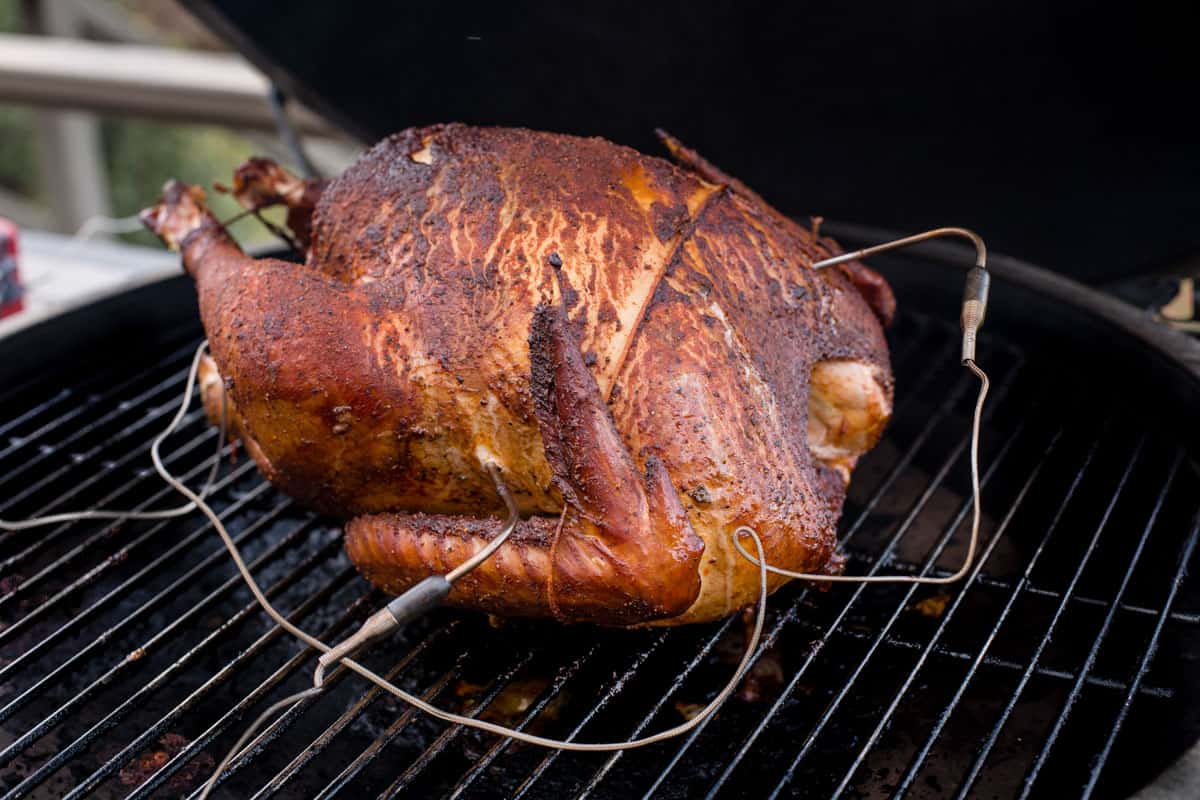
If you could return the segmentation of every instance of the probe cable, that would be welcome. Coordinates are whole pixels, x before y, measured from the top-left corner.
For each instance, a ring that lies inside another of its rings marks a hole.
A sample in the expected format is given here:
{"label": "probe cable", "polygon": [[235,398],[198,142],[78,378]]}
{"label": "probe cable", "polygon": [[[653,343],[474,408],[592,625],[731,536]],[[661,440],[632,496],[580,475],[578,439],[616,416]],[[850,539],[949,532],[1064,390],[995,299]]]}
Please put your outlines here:
{"label": "probe cable", "polygon": [[[0,531],[16,532],[51,525],[86,520],[154,520],[176,518],[190,513],[198,507],[195,501],[170,509],[144,511],[94,510],[67,512],[18,521],[7,521],[0,518]],[[196,380],[199,364],[208,344],[206,339],[199,345],[192,359],[184,392],[185,399],[168,427],[152,442],[151,452],[156,453],[161,445],[178,427],[190,406],[190,400]],[[202,502],[211,491],[220,467],[220,457],[225,445],[227,430],[227,419],[225,406],[223,404],[216,449],[212,466],[200,491],[195,497]]]}

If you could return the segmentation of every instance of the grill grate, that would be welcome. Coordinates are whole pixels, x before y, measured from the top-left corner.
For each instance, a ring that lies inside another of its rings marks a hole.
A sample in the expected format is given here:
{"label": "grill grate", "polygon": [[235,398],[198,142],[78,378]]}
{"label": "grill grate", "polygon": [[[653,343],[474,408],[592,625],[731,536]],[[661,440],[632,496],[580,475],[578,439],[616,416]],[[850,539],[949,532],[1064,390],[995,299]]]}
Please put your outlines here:
{"label": "grill grate", "polygon": [[[1197,587],[1185,575],[1200,532],[1200,481],[1194,459],[1142,408],[1097,403],[1085,380],[994,338],[980,352],[996,387],[984,418],[984,554],[964,584],[949,588],[889,585],[788,586],[773,597],[761,647],[749,678],[719,713],[685,737],[635,751],[596,755],[546,751],[425,718],[338,668],[328,677],[329,692],[303,702],[267,727],[219,784],[224,796],[493,797],[1016,795],[1121,796],[1151,777],[1196,737],[1181,709],[1195,708],[1195,677],[1188,670],[1200,619]],[[0,789],[5,797],[191,797],[249,720],[272,701],[309,684],[316,656],[280,634],[253,602],[205,519],[195,516],[157,522],[83,522],[0,538]],[[618,632],[517,621],[494,628],[485,618],[441,610],[365,656],[368,664],[431,702],[527,730],[584,741],[632,738],[675,723],[714,694],[737,662],[746,630],[741,618],[691,628]],[[148,445],[176,408],[196,331],[181,328],[154,357],[82,367],[74,375],[51,375],[0,396],[0,516],[18,518],[89,506],[149,508],[177,504],[148,465]],[[912,314],[899,320],[892,334],[899,402],[889,434],[856,471],[841,528],[852,571],[947,575],[962,558],[970,503],[965,460],[972,380],[954,364],[955,329]],[[211,503],[234,534],[267,593],[294,621],[330,641],[354,629],[383,599],[357,577],[343,555],[336,524],[303,511],[264,482],[248,459],[226,447]],[[214,461],[215,434],[196,410],[167,447],[169,467],[196,484]]]}

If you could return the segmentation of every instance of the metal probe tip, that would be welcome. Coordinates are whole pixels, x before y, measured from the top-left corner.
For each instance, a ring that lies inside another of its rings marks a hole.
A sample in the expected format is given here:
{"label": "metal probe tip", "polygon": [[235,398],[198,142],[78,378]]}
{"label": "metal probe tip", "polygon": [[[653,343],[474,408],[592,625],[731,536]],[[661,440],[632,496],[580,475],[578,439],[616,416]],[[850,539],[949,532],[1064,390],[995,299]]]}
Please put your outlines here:
{"label": "metal probe tip", "polygon": [[956,237],[968,240],[976,251],[975,265],[968,270],[961,311],[961,323],[963,334],[961,362],[965,364],[975,361],[977,337],[985,317],[990,279],[986,268],[987,250],[983,239],[972,230],[960,227],[943,227],[886,242],[812,262],[811,269],[822,269],[942,237]]}
{"label": "metal probe tip", "polygon": [[313,683],[318,687],[322,685],[325,669],[349,656],[365,645],[390,633],[399,627],[433,610],[446,599],[454,582],[477,567],[494,553],[510,536],[520,519],[517,505],[501,476],[501,468],[492,461],[484,464],[495,483],[496,487],[508,510],[508,517],[503,527],[488,545],[445,575],[435,575],[427,577],[391,601],[382,609],[374,614],[352,635],[319,657]]}
{"label": "metal probe tip", "polygon": [[321,684],[325,670],[342,659],[349,656],[367,644],[389,634],[401,626],[424,615],[438,606],[444,601],[451,588],[451,582],[444,575],[434,575],[424,579],[391,601],[386,606],[375,613],[352,635],[319,657],[315,684]]}
{"label": "metal probe tip", "polygon": [[400,626],[386,606],[374,614],[352,635],[335,646],[319,658],[314,683],[318,686],[322,685],[325,670],[346,657],[350,656],[368,643],[384,636]]}
{"label": "metal probe tip", "polygon": [[963,334],[962,351],[962,363],[974,362],[976,358],[976,344],[978,333],[985,319],[990,281],[990,275],[983,266],[974,266],[967,273],[961,312],[961,325]]}

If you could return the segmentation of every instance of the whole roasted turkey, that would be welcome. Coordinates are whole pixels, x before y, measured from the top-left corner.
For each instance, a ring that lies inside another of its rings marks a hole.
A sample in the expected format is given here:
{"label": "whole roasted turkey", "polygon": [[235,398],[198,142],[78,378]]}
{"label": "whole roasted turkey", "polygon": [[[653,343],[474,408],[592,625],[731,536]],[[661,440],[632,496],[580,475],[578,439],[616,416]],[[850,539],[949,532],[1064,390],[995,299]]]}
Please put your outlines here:
{"label": "whole roasted turkey", "polygon": [[664,134],[679,166],[597,139],[506,129],[448,125],[403,131],[379,143],[340,176],[327,182],[303,182],[262,158],[240,167],[231,190],[249,208],[283,203],[305,263],[247,256],[204,206],[202,191],[173,181],[143,219],[167,244],[178,249],[196,284],[212,357],[202,376],[210,417],[226,402],[236,430],[264,474],[291,497],[322,512],[349,517],[344,546],[367,579],[396,594],[430,574],[446,572],[480,549],[502,528],[503,505],[488,468],[495,464],[524,516],[508,543],[453,587],[449,603],[488,612],[615,625],[689,623],[722,617],[757,600],[758,572],[731,545],[734,528],[748,524],[760,534],[769,563],[793,570],[833,573],[841,568],[834,534],[852,466],[876,441],[892,410],[892,381],[883,329],[895,307],[887,283],[860,263],[816,271],[809,264],[836,251],[836,245],[777,213],[752,192]]}

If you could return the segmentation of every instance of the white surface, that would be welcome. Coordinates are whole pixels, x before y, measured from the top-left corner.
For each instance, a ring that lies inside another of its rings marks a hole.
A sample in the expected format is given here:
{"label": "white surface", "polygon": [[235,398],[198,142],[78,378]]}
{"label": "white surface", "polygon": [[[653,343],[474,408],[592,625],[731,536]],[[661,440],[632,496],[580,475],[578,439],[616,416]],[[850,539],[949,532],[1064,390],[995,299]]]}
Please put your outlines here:
{"label": "white surface", "polygon": [[[103,43],[63,38],[0,33],[0,99],[58,108],[79,108],[128,116],[134,114],[201,121],[274,131],[276,126],[267,99],[269,80],[238,55],[139,45]],[[288,109],[293,124],[302,132],[328,134],[335,132],[325,121],[303,108]]]}
{"label": "white surface", "polygon": [[103,240],[83,240],[39,231],[21,230],[19,242],[19,270],[25,290],[24,311],[0,321],[0,337],[40,320],[77,306],[126,289],[178,273],[181,269],[178,255],[161,249],[135,246]]}

